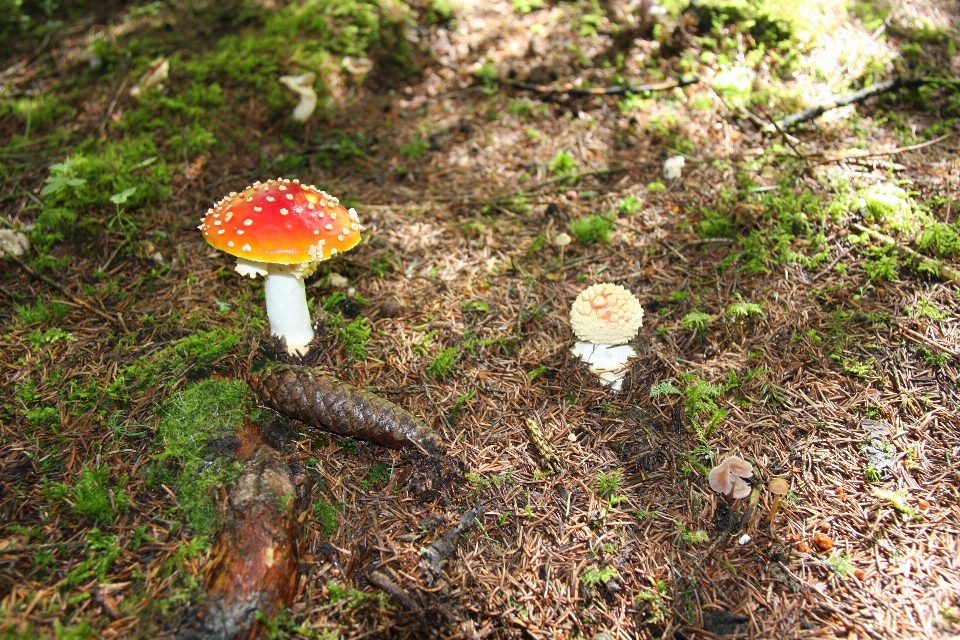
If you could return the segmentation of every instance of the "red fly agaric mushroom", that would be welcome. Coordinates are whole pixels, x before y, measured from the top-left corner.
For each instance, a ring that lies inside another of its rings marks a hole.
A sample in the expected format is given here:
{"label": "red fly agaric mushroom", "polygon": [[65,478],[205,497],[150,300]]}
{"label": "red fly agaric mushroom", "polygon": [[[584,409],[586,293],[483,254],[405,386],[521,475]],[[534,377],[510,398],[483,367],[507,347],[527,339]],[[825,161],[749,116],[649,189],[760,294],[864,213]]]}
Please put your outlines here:
{"label": "red fly agaric mushroom", "polygon": [[709,475],[709,485],[713,490],[736,499],[746,498],[751,492],[751,487],[742,479],[753,476],[752,464],[736,456],[730,456],[719,465],[712,469]]}
{"label": "red fly agaric mushroom", "polygon": [[314,335],[306,302],[304,279],[313,273],[319,262],[352,248],[360,241],[363,228],[354,209],[347,209],[334,197],[296,180],[279,179],[256,183],[239,193],[232,192],[207,212],[199,227],[207,241],[216,248],[237,257],[236,272],[253,277],[264,275],[267,312],[273,334],[286,340],[288,352],[304,354]]}
{"label": "red fly agaric mushroom", "polygon": [[590,366],[591,371],[598,375],[603,383],[616,391],[620,388],[625,372],[625,363],[637,353],[631,346],[625,344],[635,336],[642,324],[643,310],[637,298],[622,286],[609,283],[599,283],[582,291],[572,305],[570,317],[572,331],[579,339],[572,350],[572,354],[579,357]]}

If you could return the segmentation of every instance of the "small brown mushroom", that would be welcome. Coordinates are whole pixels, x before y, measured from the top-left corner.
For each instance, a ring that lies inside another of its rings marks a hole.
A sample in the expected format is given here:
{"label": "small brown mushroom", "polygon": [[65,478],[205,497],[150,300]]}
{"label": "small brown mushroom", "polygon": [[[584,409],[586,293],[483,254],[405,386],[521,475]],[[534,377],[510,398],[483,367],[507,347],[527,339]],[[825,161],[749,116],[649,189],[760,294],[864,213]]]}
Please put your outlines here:
{"label": "small brown mushroom", "polygon": [[769,513],[765,521],[769,527],[777,511],[783,495],[789,492],[790,488],[789,482],[782,478],[772,478],[768,484],[768,489],[774,496],[773,502]]}

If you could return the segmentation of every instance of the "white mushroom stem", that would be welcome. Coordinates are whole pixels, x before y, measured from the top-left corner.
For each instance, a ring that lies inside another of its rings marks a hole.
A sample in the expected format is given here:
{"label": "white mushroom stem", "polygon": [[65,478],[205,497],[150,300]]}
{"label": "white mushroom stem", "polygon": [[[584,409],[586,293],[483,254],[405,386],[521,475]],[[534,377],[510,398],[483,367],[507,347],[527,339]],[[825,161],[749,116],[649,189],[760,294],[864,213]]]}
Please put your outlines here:
{"label": "white mushroom stem", "polygon": [[293,119],[303,123],[310,118],[314,111],[318,101],[318,97],[313,88],[312,85],[316,77],[316,73],[311,72],[296,76],[283,76],[278,80],[300,96],[300,101],[295,109],[293,113]]}
{"label": "white mushroom stem", "polygon": [[265,293],[267,313],[271,327],[271,333],[285,339],[288,351],[291,355],[296,352],[303,356],[307,351],[307,346],[312,340],[314,336],[306,300],[304,280],[291,273],[291,270],[283,265],[270,265],[265,280]]}
{"label": "white mushroom stem", "polygon": [[270,264],[239,259],[236,268],[237,273],[255,278],[257,274],[265,276],[265,290],[266,308],[272,334],[285,339],[289,354],[298,353],[303,356],[307,351],[307,346],[314,337],[309,310],[307,306],[302,265]]}
{"label": "white mushroom stem", "polygon": [[619,391],[627,370],[626,365],[629,359],[637,355],[635,349],[629,345],[610,345],[594,344],[586,342],[577,342],[570,352],[578,357],[588,365],[592,373],[596,374],[604,385],[609,387],[614,391]]}

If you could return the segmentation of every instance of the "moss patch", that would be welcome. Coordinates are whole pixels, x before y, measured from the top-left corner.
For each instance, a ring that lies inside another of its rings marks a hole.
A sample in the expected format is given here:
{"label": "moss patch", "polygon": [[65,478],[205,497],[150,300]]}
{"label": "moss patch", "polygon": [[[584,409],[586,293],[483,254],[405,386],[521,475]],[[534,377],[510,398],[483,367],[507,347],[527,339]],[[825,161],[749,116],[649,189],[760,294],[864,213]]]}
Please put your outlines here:
{"label": "moss patch", "polygon": [[234,433],[239,429],[245,416],[254,416],[254,399],[246,384],[241,381],[208,379],[191,386],[175,397],[164,407],[159,429],[159,443],[162,449],[155,457],[155,463],[148,472],[148,481],[157,487],[161,482],[173,488],[177,496],[179,508],[179,517],[198,533],[209,532],[220,520],[214,499],[216,489],[232,483],[242,470],[242,465],[229,454]]}

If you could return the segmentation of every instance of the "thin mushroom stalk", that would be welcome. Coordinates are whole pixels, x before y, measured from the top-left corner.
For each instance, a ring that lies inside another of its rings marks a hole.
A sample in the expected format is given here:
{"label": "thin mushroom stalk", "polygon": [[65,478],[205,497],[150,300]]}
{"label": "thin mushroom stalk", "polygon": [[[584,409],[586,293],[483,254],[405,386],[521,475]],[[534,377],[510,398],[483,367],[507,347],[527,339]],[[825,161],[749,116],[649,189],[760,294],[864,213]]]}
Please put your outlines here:
{"label": "thin mushroom stalk", "polygon": [[314,334],[307,304],[304,279],[293,274],[290,269],[280,265],[269,265],[264,282],[264,287],[268,318],[270,323],[271,333],[285,338],[288,351],[305,353],[307,345],[312,341]]}

